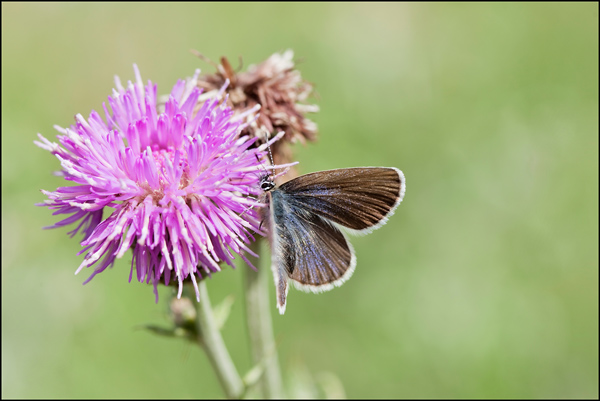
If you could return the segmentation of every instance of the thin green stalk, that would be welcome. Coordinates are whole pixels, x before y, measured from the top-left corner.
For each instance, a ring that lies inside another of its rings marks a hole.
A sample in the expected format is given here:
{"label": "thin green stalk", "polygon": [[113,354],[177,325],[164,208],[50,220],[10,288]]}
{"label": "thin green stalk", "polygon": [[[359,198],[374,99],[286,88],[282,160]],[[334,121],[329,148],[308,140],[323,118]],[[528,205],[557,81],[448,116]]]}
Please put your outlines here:
{"label": "thin green stalk", "polygon": [[[248,256],[251,262],[258,268],[258,273],[249,268],[245,268],[245,290],[247,323],[252,357],[255,364],[264,363],[264,372],[261,380],[262,396],[268,399],[279,399],[284,397],[281,375],[275,344],[270,310],[274,304],[269,296],[269,279],[271,279],[271,270],[266,266],[261,266],[260,259]],[[260,255],[260,238],[251,245],[252,251]]]}
{"label": "thin green stalk", "polygon": [[206,286],[206,280],[200,280],[198,287],[200,298],[200,302],[195,302],[197,314],[196,323],[198,334],[198,342],[204,349],[215,371],[225,393],[227,398],[234,399],[240,398],[244,392],[244,385],[229,354],[222,337],[218,326],[214,318]]}

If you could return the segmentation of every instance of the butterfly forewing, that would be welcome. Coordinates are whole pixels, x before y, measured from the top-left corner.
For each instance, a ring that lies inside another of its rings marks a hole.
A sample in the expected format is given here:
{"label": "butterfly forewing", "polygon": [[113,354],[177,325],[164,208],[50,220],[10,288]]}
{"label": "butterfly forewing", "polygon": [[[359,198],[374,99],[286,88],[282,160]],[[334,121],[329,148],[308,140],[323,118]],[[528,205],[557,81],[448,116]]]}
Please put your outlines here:
{"label": "butterfly forewing", "polygon": [[331,170],[312,173],[298,177],[280,186],[279,190],[288,194],[288,201],[297,209],[309,211],[352,230],[367,232],[380,226],[395,209],[402,199],[405,190],[404,177],[401,171],[395,168],[375,167],[363,167]]}

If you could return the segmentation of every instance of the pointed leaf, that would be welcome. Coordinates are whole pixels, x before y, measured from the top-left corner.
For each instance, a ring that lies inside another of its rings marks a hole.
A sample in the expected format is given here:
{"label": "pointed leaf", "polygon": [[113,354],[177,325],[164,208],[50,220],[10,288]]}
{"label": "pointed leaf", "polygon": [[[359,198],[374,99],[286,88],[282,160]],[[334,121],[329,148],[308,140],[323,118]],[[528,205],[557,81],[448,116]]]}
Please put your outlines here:
{"label": "pointed leaf", "polygon": [[213,315],[219,330],[222,329],[230,314],[232,306],[234,302],[234,295],[229,295],[220,303],[213,308]]}

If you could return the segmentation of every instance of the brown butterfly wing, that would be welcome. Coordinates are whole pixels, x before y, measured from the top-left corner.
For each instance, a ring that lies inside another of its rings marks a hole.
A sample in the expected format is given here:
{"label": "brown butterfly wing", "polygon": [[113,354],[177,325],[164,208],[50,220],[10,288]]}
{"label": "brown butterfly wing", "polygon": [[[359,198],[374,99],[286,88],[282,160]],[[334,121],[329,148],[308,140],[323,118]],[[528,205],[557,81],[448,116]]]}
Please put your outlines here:
{"label": "brown butterfly wing", "polygon": [[381,226],[394,211],[402,199],[405,191],[405,181],[403,173],[396,168],[376,167],[362,167],[331,170],[312,173],[303,175],[281,185],[278,189],[289,195],[289,200],[295,208],[309,211],[352,230],[368,232]]}

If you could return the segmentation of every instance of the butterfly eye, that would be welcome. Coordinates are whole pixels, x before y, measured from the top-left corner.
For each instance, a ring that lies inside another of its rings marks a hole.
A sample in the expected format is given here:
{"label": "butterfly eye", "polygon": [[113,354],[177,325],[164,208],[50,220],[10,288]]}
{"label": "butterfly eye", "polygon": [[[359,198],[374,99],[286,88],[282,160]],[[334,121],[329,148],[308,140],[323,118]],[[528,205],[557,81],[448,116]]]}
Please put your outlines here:
{"label": "butterfly eye", "polygon": [[264,177],[261,181],[260,186],[262,190],[266,192],[269,191],[275,187],[275,183],[268,177]]}

